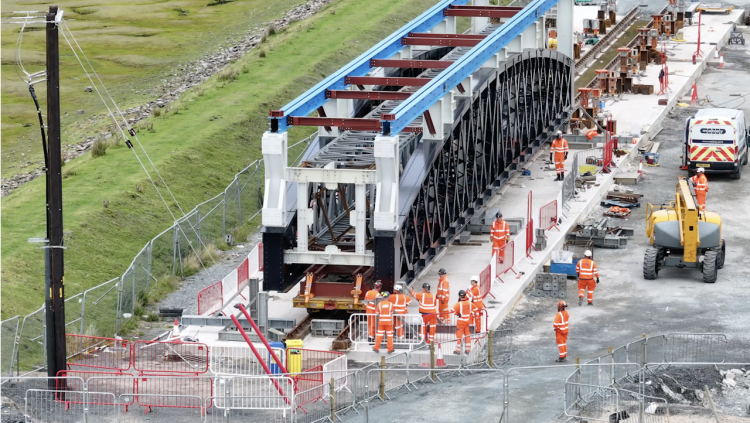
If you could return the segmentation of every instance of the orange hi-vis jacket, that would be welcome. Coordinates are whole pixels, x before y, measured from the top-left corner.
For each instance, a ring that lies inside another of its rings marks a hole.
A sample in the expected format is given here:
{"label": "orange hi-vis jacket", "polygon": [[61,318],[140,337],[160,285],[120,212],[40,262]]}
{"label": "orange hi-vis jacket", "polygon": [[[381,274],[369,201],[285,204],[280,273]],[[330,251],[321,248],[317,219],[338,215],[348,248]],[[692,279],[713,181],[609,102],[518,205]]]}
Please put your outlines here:
{"label": "orange hi-vis jacket", "polygon": [[558,139],[556,138],[552,140],[550,152],[556,154],[563,154],[563,155],[569,151],[567,139],[566,141],[564,138]]}
{"label": "orange hi-vis jacket", "polygon": [[696,194],[705,194],[708,190],[708,182],[706,176],[703,174],[698,174],[690,178],[693,183]]}
{"label": "orange hi-vis jacket", "polygon": [[474,308],[470,301],[466,300],[457,302],[453,307],[453,312],[458,315],[457,322],[460,323],[464,323],[469,324],[471,319]]}
{"label": "orange hi-vis jacket", "polygon": [[450,291],[449,282],[446,275],[442,275],[439,280],[437,290],[437,296],[438,300],[445,301],[449,301]]}
{"label": "orange hi-vis jacket", "polygon": [[408,304],[411,302],[411,299],[407,297],[403,294],[393,294],[389,296],[389,300],[394,306],[394,311],[398,314],[406,314]]}
{"label": "orange hi-vis jacket", "polygon": [[366,309],[367,314],[374,315],[376,311],[376,307],[375,302],[376,298],[379,296],[379,292],[371,288],[365,295]]}
{"label": "orange hi-vis jacket", "polygon": [[392,302],[386,301],[381,301],[377,307],[377,315],[380,317],[379,322],[381,324],[385,323],[392,324],[392,320],[394,313],[394,306]]}
{"label": "orange hi-vis jacket", "polygon": [[428,293],[418,293],[414,296],[419,302],[419,313],[426,314],[436,314],[438,310],[437,307],[437,301],[435,297],[432,293],[426,292]]}
{"label": "orange hi-vis jacket", "polygon": [[579,275],[579,279],[584,280],[591,280],[599,277],[598,270],[596,264],[593,260],[586,258],[579,260],[576,267],[576,271]]}
{"label": "orange hi-vis jacket", "polygon": [[482,300],[481,292],[478,285],[471,287],[467,292],[467,299],[473,304],[475,309],[478,310],[485,308],[485,306]]}
{"label": "orange hi-vis jacket", "polygon": [[555,317],[554,324],[554,330],[560,334],[567,335],[569,331],[569,315],[568,311],[564,310],[557,313]]}
{"label": "orange hi-vis jacket", "polygon": [[497,219],[493,222],[490,233],[493,244],[497,243],[502,244],[506,243],[508,238],[511,234],[508,223],[501,219],[497,220]]}

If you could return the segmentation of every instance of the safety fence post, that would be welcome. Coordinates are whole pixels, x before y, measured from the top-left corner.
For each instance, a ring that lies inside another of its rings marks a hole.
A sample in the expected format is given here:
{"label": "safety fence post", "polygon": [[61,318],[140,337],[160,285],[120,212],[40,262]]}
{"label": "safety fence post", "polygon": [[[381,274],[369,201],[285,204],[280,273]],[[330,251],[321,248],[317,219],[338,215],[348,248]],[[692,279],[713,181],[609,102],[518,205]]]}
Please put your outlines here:
{"label": "safety fence post", "polygon": [[609,367],[609,380],[610,386],[613,386],[615,382],[614,369],[615,360],[612,347],[608,347],[608,356],[610,360],[609,361],[611,365]]}
{"label": "safety fence post", "polygon": [[430,375],[431,380],[434,382],[436,377],[435,370],[436,365],[435,360],[435,346],[434,342],[432,342],[428,345],[430,345],[430,366],[431,370]]}
{"label": "safety fence post", "polygon": [[494,367],[493,356],[493,332],[492,330],[488,330],[488,364],[490,368]]}
{"label": "safety fence post", "polygon": [[576,402],[580,401],[581,397],[580,392],[581,376],[580,357],[576,357],[575,363],[576,363],[575,377],[574,379],[576,384],[576,388],[575,393]]}
{"label": "safety fence post", "polygon": [[[645,332],[641,335],[643,339],[641,345],[641,355],[639,364],[641,368],[639,374],[639,386],[640,392],[639,392],[642,397],[645,396],[645,364],[647,349],[647,338]],[[642,399],[639,404],[639,422],[642,423],[644,422],[644,402]]]}
{"label": "safety fence post", "polygon": [[380,396],[381,400],[385,401],[385,374],[384,370],[386,366],[386,360],[385,356],[381,356],[381,360],[380,385]]}
{"label": "safety fence post", "polygon": [[335,381],[334,377],[331,377],[330,386],[330,410],[331,414],[330,417],[332,422],[335,422],[335,389],[334,385]]}

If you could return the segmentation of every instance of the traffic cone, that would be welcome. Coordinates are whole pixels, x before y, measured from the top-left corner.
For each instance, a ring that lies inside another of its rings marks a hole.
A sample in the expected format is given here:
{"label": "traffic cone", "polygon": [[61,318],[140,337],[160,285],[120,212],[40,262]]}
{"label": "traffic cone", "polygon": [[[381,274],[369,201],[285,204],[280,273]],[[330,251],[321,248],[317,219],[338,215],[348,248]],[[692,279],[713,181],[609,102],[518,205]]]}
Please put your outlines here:
{"label": "traffic cone", "polygon": [[437,354],[436,367],[445,367],[446,365],[440,345],[438,345],[438,350]]}
{"label": "traffic cone", "polygon": [[180,332],[179,327],[179,323],[177,318],[175,318],[174,324],[171,336],[173,338],[179,338]]}
{"label": "traffic cone", "polygon": [[719,66],[717,67],[721,68],[724,68],[724,64],[723,53],[721,53],[720,55]]}

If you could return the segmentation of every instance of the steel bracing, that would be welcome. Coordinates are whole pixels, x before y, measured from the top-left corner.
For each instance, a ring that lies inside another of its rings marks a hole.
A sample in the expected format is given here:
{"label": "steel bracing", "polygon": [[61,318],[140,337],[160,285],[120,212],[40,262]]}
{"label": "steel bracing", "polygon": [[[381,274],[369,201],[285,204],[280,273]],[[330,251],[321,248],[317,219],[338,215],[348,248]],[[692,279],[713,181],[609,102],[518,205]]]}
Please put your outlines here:
{"label": "steel bracing", "polygon": [[[537,0],[525,9],[492,7],[480,0],[470,7],[462,7],[467,1],[443,1],[286,106],[271,112],[271,130],[263,136],[266,178],[263,214],[264,280],[265,290],[280,289],[298,280],[302,270],[313,264],[374,267],[374,276],[388,287],[396,280],[411,280],[466,225],[467,221],[514,172],[520,163],[546,140],[549,133],[566,122],[572,98],[572,60],[564,54],[545,49],[544,13],[557,1]],[[318,136],[299,164],[286,163],[286,130],[292,125],[318,125]],[[456,16],[472,16],[472,34],[455,34]]]}

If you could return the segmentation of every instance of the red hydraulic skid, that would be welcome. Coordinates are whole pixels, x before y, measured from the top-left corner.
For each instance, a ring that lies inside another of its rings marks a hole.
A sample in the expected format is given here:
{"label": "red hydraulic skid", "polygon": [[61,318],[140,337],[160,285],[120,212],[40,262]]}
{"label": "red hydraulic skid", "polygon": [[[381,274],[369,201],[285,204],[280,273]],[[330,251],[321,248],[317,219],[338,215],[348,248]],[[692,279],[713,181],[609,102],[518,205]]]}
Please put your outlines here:
{"label": "red hydraulic skid", "polygon": [[238,304],[240,310],[245,316],[248,321],[251,325],[253,329],[261,340],[278,366],[282,370],[284,374],[289,373],[274,351],[269,344],[267,340],[262,333],[246,309],[242,304]]}

